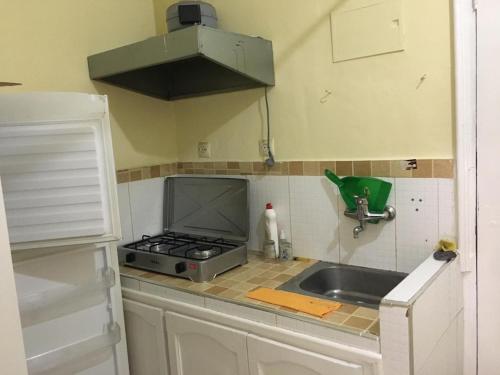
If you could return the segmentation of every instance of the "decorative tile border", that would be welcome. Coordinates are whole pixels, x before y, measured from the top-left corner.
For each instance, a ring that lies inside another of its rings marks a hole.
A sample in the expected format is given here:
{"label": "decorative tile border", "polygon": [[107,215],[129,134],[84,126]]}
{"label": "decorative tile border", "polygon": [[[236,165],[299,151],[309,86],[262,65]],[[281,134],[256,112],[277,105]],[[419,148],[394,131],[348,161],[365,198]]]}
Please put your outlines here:
{"label": "decorative tile border", "polygon": [[177,163],[174,163],[159,165],[148,167],[139,168],[123,170],[117,170],[117,184],[124,183],[135,181],[150,179],[151,178],[164,177],[178,174],[177,169]]}
{"label": "decorative tile border", "polygon": [[347,176],[351,175],[360,176],[413,178],[454,178],[454,161],[449,159],[414,159],[410,160],[387,160],[365,161],[300,161],[278,162],[272,167],[268,167],[262,162],[180,162],[126,170],[117,171],[117,183],[122,183],[158,177],[164,177],[177,174],[222,175],[263,175],[286,176],[320,176],[326,168],[330,169],[340,176]]}

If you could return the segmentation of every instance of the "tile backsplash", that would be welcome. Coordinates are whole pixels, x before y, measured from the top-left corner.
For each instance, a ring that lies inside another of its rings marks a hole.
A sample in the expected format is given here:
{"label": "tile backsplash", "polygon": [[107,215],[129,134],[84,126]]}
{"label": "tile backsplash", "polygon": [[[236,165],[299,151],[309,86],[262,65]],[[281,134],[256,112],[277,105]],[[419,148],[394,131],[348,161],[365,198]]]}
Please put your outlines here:
{"label": "tile backsplash", "polygon": [[[434,247],[441,237],[456,238],[456,231],[454,181],[450,179],[428,178],[415,179],[399,178],[383,178],[394,184],[388,203],[396,208],[397,214],[395,221],[369,224],[356,240],[351,232],[358,222],[343,215],[345,205],[339,195],[337,187],[321,176],[292,176],[248,175],[235,177],[248,179],[250,183],[250,231],[248,249],[261,250],[264,239],[264,211],[266,202],[272,202],[278,217],[278,226],[285,231],[287,238],[291,240],[295,256],[368,267],[410,272],[432,253]],[[156,234],[162,232],[163,186],[164,177],[119,184],[120,217],[122,222],[123,242],[139,239],[143,234]]]}
{"label": "tile backsplash", "polygon": [[[339,217],[340,249],[340,263],[368,267],[392,270],[396,270],[396,219],[388,222],[382,221],[376,225],[368,223],[363,231],[356,240],[353,237],[353,228],[358,225],[357,221],[347,217],[343,214],[347,206],[339,196],[339,209],[337,213]],[[396,207],[395,191],[395,178],[382,178],[393,185],[387,204]],[[396,217],[397,219],[399,213],[397,207],[397,212]]]}
{"label": "tile backsplash", "polygon": [[[339,247],[340,243],[339,232],[339,218],[338,214],[339,200],[338,189],[331,188],[331,184],[326,178],[310,176],[291,176],[288,181],[292,228],[291,233],[295,255],[339,263]],[[286,232],[287,236],[290,237],[290,232]]]}
{"label": "tile backsplash", "polygon": [[175,162],[167,164],[117,171],[117,183],[122,183],[174,175],[261,175],[284,176],[322,176],[325,169],[330,169],[338,175],[349,175],[383,177],[428,178],[447,178],[452,179],[454,175],[454,160],[448,159],[412,159],[408,160],[376,160],[354,161],[284,161],[276,162],[274,166],[268,167],[263,161],[243,162],[236,161],[210,162]]}

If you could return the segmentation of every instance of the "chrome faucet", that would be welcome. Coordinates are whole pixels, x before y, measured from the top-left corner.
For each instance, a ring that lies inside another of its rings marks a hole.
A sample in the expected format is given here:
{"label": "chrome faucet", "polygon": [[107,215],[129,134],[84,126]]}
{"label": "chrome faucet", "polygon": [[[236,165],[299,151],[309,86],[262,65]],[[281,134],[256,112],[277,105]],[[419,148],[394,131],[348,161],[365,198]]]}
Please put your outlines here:
{"label": "chrome faucet", "polygon": [[355,227],[353,230],[353,235],[354,239],[359,238],[359,234],[365,230],[366,222],[377,224],[381,220],[390,221],[394,219],[396,215],[395,209],[391,206],[386,206],[382,213],[373,213],[369,211],[368,204],[368,199],[365,197],[355,196],[356,206],[356,211],[350,211],[346,209],[344,213],[345,216],[358,220],[360,225]]}

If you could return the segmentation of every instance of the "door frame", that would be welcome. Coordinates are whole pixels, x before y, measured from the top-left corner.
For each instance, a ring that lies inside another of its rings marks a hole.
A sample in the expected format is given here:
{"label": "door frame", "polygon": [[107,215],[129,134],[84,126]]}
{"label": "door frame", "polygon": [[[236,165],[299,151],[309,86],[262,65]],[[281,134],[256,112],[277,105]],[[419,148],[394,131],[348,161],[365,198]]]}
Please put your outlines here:
{"label": "door frame", "polygon": [[464,304],[464,375],[477,375],[477,238],[476,234],[477,222],[477,57],[476,49],[477,41],[476,27],[477,23],[476,15],[477,5],[476,0],[453,0],[454,57],[455,79],[455,124],[456,138],[457,212],[459,238],[458,243],[461,255],[461,269],[463,273]]}

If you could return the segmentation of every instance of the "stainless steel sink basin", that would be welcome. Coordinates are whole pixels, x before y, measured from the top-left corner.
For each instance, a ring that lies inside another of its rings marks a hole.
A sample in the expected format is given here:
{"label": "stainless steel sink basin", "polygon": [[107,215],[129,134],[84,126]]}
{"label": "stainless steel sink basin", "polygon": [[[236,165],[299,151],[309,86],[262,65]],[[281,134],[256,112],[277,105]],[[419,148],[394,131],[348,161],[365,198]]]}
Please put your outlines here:
{"label": "stainless steel sink basin", "polygon": [[405,278],[408,274],[396,272],[323,262],[319,262],[296,276],[278,288],[278,289],[316,297],[329,299],[363,306],[378,309],[381,299],[387,294]]}

